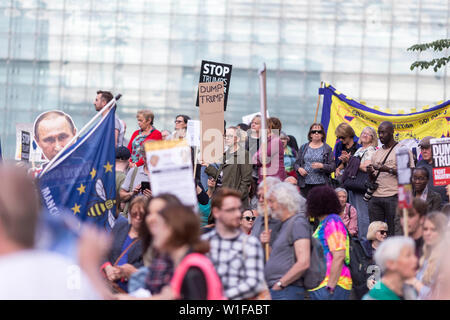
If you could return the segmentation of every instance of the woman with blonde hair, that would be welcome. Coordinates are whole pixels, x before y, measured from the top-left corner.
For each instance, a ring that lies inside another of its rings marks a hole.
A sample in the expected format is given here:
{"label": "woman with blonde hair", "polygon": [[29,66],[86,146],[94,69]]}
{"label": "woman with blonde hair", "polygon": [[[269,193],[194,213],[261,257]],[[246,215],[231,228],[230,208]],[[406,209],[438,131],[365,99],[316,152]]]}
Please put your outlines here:
{"label": "woman with blonde hair", "polygon": [[412,285],[416,290],[418,294],[418,299],[422,300],[429,298],[432,288],[436,281],[439,267],[443,253],[443,241],[447,228],[448,219],[442,212],[431,212],[426,215],[423,225],[423,233],[424,245],[423,254],[419,261],[419,269],[415,278],[408,280],[408,283]]}
{"label": "woman with blonde hair", "polygon": [[162,136],[161,132],[157,130],[153,125],[154,117],[154,113],[150,110],[139,110],[136,117],[138,122],[140,129],[135,131],[132,135],[129,143],[128,148],[131,154],[130,163],[130,167],[141,166],[145,163],[139,151],[143,145],[145,141],[154,140],[162,140]]}
{"label": "woman with blonde hair", "polygon": [[370,221],[368,211],[368,204],[363,198],[366,190],[365,183],[368,180],[367,167],[371,162],[372,157],[375,152],[378,145],[378,138],[375,129],[371,127],[365,127],[361,132],[359,142],[362,146],[358,149],[350,159],[346,171],[343,175],[342,179],[344,187],[348,192],[348,202],[356,208],[358,215],[358,237],[365,239]]}

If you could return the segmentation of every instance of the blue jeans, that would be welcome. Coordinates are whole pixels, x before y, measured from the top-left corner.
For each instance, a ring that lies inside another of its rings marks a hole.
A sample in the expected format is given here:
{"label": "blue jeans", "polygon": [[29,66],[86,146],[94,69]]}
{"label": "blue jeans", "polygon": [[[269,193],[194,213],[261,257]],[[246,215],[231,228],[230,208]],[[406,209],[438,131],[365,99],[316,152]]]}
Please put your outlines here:
{"label": "blue jeans", "polygon": [[350,191],[348,192],[349,203],[356,208],[357,212],[358,237],[361,239],[366,239],[368,230],[368,226],[370,225],[370,221],[368,209],[368,203],[363,200],[363,194]]}
{"label": "blue jeans", "polygon": [[311,298],[311,300],[349,300],[351,290],[346,290],[340,287],[341,286],[336,286],[333,294],[330,294],[326,287],[313,291],[310,291],[309,294]]}
{"label": "blue jeans", "polygon": [[297,286],[293,285],[289,285],[283,289],[277,291],[270,289],[270,293],[272,300],[304,300],[305,294],[305,289],[302,287]]}

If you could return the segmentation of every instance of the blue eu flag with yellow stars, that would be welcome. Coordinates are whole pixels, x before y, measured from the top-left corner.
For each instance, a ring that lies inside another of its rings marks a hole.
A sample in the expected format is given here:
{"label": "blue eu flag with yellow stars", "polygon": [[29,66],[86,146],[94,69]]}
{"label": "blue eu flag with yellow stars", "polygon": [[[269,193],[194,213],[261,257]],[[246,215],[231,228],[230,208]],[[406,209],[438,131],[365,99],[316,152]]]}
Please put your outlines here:
{"label": "blue eu flag with yellow stars", "polygon": [[51,215],[57,216],[69,211],[83,222],[90,222],[107,231],[111,230],[114,225],[116,214],[115,170],[115,139],[114,128],[115,106],[92,128],[85,134],[77,139],[73,145],[63,152],[58,159],[47,171],[40,174],[38,180],[43,205]]}

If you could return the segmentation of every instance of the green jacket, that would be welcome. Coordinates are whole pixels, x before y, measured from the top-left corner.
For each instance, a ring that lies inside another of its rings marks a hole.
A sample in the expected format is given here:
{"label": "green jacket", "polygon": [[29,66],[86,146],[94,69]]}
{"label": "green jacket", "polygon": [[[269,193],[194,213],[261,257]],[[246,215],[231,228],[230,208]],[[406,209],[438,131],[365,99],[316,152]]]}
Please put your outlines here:
{"label": "green jacket", "polygon": [[403,300],[397,294],[390,289],[381,281],[379,281],[363,298],[363,300]]}
{"label": "green jacket", "polygon": [[248,151],[244,149],[239,149],[238,152],[232,153],[224,153],[224,158],[226,159],[226,163],[222,163],[217,170],[213,165],[209,165],[205,170],[205,173],[209,176],[213,177],[216,181],[221,171],[223,170],[222,187],[234,189],[241,192],[242,196],[241,200],[244,208],[248,208],[249,206],[248,196],[251,183],[253,166],[250,161]]}

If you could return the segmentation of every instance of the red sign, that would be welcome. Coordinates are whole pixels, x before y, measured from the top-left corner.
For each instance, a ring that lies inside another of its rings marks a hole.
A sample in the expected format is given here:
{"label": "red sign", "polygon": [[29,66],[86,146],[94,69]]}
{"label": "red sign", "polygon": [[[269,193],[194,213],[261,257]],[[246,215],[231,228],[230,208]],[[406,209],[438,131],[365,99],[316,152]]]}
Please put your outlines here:
{"label": "red sign", "polygon": [[434,186],[445,186],[450,184],[450,167],[444,167],[442,168],[433,168],[433,178]]}

